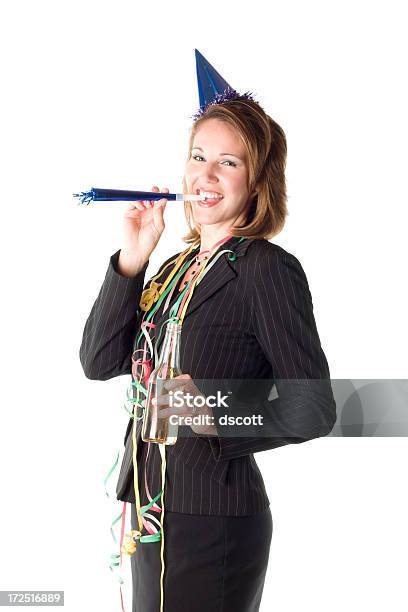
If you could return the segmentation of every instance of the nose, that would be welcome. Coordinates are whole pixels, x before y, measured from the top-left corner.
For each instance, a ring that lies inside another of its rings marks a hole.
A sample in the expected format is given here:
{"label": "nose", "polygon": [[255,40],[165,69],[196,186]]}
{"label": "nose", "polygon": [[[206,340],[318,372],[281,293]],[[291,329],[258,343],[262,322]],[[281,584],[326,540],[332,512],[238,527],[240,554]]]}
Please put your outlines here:
{"label": "nose", "polygon": [[218,183],[219,179],[218,180],[217,170],[218,168],[216,163],[211,163],[207,162],[204,167],[204,164],[203,166],[201,176],[202,181],[204,181],[207,183]]}

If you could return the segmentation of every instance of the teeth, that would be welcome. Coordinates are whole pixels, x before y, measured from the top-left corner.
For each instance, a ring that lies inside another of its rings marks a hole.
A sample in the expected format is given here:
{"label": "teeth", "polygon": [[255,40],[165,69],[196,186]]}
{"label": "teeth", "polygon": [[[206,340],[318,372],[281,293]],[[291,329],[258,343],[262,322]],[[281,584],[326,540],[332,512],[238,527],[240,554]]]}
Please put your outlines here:
{"label": "teeth", "polygon": [[199,191],[199,195],[202,196],[207,199],[216,199],[224,197],[220,194],[213,192],[207,192],[200,190]]}

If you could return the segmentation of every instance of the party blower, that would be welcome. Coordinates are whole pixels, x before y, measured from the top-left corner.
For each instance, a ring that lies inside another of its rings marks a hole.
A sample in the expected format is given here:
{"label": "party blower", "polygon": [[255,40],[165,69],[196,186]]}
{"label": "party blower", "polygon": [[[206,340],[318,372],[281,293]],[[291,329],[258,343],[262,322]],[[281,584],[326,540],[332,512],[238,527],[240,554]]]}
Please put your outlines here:
{"label": "party blower", "polygon": [[90,191],[73,194],[73,196],[79,198],[79,204],[88,204],[92,202],[105,201],[139,201],[148,200],[157,201],[163,198],[165,198],[170,201],[201,201],[206,199],[210,199],[209,195],[205,196],[204,195],[190,194],[168,193],[141,191],[106,189],[105,189],[93,188]]}

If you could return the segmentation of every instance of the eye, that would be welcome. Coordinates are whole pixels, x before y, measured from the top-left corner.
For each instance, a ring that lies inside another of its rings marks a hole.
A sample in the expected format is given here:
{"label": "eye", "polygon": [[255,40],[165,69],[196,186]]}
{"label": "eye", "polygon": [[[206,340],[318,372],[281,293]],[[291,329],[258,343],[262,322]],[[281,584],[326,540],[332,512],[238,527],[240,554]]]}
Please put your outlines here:
{"label": "eye", "polygon": [[[225,160],[221,163],[225,164],[225,163],[229,164],[233,167],[236,167],[237,165],[236,163],[230,160]],[[204,159],[202,156],[198,155],[192,155],[191,158],[197,161],[204,160]],[[198,158],[200,159],[197,159]]]}

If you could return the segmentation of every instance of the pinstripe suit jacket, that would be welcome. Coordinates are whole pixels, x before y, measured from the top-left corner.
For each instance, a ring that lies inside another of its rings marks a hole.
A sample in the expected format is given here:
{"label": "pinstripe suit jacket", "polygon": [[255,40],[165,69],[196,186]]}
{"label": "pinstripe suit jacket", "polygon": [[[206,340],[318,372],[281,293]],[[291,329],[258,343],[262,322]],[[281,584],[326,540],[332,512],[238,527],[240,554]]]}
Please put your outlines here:
{"label": "pinstripe suit jacket", "polygon": [[[262,476],[253,456],[257,452],[326,435],[331,431],[336,419],[336,410],[329,379],[329,368],[321,346],[314,318],[312,300],[305,274],[298,260],[282,248],[264,239],[248,239],[238,244],[239,238],[231,237],[220,249],[230,248],[237,254],[234,262],[224,253],[195,289],[185,317],[181,337],[180,357],[182,372],[190,374],[193,379],[324,379],[329,383],[324,393],[316,397],[306,384],[299,402],[299,396],[263,400],[262,407],[270,411],[283,426],[272,435],[240,437],[204,436],[180,437],[174,446],[166,446],[166,508],[171,511],[195,514],[241,516],[256,514],[270,505]],[[135,336],[140,333],[141,312],[139,306],[141,292],[151,282],[143,283],[148,262],[140,273],[132,278],[123,277],[117,270],[119,251],[111,256],[105,279],[85,325],[79,357],[85,374],[89,379],[104,380],[124,374],[131,374],[131,358]],[[134,503],[131,420],[125,434],[125,450],[116,491],[118,499]],[[150,444],[147,466],[148,486],[153,497],[161,490],[160,455],[157,444]],[[139,486],[142,504],[149,503],[144,488],[142,471],[149,445],[140,440],[141,421],[137,425]],[[169,315],[169,309],[164,314],[160,308],[153,320],[157,325],[154,336]],[[298,437],[284,435],[285,431],[301,431]],[[166,270],[156,282],[163,282],[170,270]],[[172,255],[161,267],[159,271],[176,256]]]}

